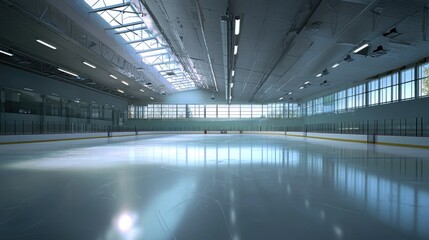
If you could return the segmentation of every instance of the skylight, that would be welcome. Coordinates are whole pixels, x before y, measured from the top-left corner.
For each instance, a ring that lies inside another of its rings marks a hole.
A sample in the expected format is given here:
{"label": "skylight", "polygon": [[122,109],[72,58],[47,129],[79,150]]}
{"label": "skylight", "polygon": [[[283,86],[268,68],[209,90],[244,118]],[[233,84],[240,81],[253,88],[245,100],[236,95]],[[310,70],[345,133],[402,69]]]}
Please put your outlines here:
{"label": "skylight", "polygon": [[165,78],[177,90],[184,90],[191,89],[196,87],[194,82],[184,68],[172,51],[159,31],[156,27],[152,19],[141,4],[133,4],[133,0],[84,0],[89,6],[111,26],[109,29],[115,31],[115,33],[123,38],[141,57],[144,63],[151,66],[159,72],[161,76]]}

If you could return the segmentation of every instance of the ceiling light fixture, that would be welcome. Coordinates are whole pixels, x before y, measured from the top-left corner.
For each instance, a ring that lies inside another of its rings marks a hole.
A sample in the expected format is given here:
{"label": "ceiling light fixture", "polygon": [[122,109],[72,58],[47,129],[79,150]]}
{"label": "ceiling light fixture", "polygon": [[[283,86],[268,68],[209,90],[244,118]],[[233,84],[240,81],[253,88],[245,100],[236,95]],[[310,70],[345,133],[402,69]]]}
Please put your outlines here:
{"label": "ceiling light fixture", "polygon": [[233,78],[235,75],[235,70],[232,70],[231,75]]}
{"label": "ceiling light fixture", "polygon": [[339,66],[340,64],[339,63],[335,63],[332,67],[333,68],[335,68]]}
{"label": "ceiling light fixture", "polygon": [[117,77],[113,75],[109,75],[110,77],[114,79],[119,79]]}
{"label": "ceiling light fixture", "polygon": [[0,53],[1,53],[8,56],[13,56],[13,53],[1,50],[0,49]]}
{"label": "ceiling light fixture", "polygon": [[289,92],[288,95],[291,95],[292,93],[293,92]]}
{"label": "ceiling light fixture", "polygon": [[140,92],[146,92],[142,89],[139,89]]}
{"label": "ceiling light fixture", "polygon": [[233,88],[234,83],[231,83],[230,86],[230,88]]}
{"label": "ceiling light fixture", "polygon": [[304,89],[304,86],[302,86],[298,89],[302,89],[300,90]]}
{"label": "ceiling light fixture", "polygon": [[123,84],[128,86],[129,85],[128,82],[124,81],[121,81]]}
{"label": "ceiling light fixture", "polygon": [[315,76],[317,77],[321,77],[322,75],[322,73],[320,73]]}
{"label": "ceiling light fixture", "polygon": [[152,100],[154,100],[154,98],[152,97],[149,98]]}
{"label": "ceiling light fixture", "polygon": [[368,47],[369,45],[370,44],[366,43],[362,45],[353,51],[353,53],[357,53]]}
{"label": "ceiling light fixture", "polygon": [[310,81],[306,81],[304,84],[306,85],[310,83]]}
{"label": "ceiling light fixture", "polygon": [[120,89],[117,89],[118,92],[123,93],[124,93],[124,91]]}
{"label": "ceiling light fixture", "polygon": [[240,17],[235,17],[235,25],[234,29],[235,31],[235,35],[239,35],[240,31]]}
{"label": "ceiling light fixture", "polygon": [[25,87],[24,89],[23,87],[24,90],[29,91],[35,91],[33,89]]}
{"label": "ceiling light fixture", "polygon": [[281,97],[280,96],[279,101],[283,100],[283,97]]}
{"label": "ceiling light fixture", "polygon": [[40,39],[36,39],[37,42],[45,46],[54,50],[58,49],[56,47],[41,40]]}
{"label": "ceiling light fixture", "polygon": [[234,55],[237,55],[238,51],[238,45],[235,45],[234,48]]}
{"label": "ceiling light fixture", "polygon": [[97,67],[85,61],[82,62],[82,63],[94,69]]}
{"label": "ceiling light fixture", "polygon": [[76,77],[78,77],[78,75],[69,71],[65,70],[61,68],[57,68],[57,70],[70,75]]}

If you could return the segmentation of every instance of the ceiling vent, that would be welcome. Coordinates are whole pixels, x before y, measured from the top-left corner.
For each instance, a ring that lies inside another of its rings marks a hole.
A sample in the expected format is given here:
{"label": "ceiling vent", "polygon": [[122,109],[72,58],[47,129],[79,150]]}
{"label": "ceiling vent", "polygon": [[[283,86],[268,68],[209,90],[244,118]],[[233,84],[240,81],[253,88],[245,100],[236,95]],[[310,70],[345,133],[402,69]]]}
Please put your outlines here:
{"label": "ceiling vent", "polygon": [[311,24],[307,26],[307,30],[309,31],[316,32],[320,30],[320,25],[321,27],[322,22],[318,21],[314,22],[311,23]]}
{"label": "ceiling vent", "polygon": [[382,45],[379,45],[378,47],[371,52],[368,56],[375,58],[377,58],[384,55],[389,51],[385,49],[384,49]]}
{"label": "ceiling vent", "polygon": [[394,28],[392,28],[388,31],[383,34],[384,37],[389,38],[393,38],[397,37],[403,33],[399,33],[396,28],[395,26]]}
{"label": "ceiling vent", "polygon": [[347,55],[344,59],[345,62],[351,62],[355,60],[350,56],[352,55]]}

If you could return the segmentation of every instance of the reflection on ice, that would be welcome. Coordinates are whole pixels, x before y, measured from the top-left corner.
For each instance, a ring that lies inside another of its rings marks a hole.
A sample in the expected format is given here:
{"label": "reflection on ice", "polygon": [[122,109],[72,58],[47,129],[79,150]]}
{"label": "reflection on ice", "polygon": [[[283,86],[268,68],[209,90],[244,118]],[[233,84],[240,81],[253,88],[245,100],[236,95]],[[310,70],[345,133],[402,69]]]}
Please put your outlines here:
{"label": "reflection on ice", "polygon": [[128,213],[122,213],[119,217],[117,222],[119,230],[123,232],[127,232],[132,228],[134,220],[131,217]]}
{"label": "reflection on ice", "polygon": [[[130,211],[121,211],[114,220],[112,225],[101,239],[108,240],[160,239],[175,239],[174,233],[181,222],[182,221],[187,208],[195,196],[195,179],[189,177],[175,183],[170,187],[162,191],[158,194],[154,196],[150,196],[150,201],[142,208],[131,213]],[[120,204],[125,204],[124,202],[120,202]]]}

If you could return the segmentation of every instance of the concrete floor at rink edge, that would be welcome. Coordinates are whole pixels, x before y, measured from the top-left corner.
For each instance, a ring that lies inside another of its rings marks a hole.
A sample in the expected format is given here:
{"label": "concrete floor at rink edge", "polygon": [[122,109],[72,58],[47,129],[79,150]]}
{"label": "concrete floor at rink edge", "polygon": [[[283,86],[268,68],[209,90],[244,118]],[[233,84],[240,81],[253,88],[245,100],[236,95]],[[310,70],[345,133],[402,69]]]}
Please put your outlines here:
{"label": "concrete floor at rink edge", "polygon": [[258,135],[209,135],[158,135],[27,144],[5,145],[0,146],[1,159],[0,166],[0,239],[93,239],[97,240],[130,239],[229,239],[233,240],[270,239],[429,239],[429,150],[280,136]]}

